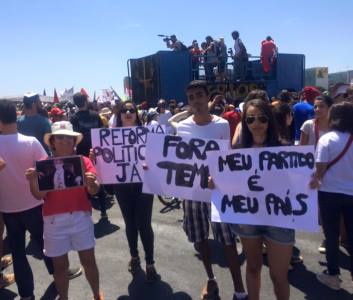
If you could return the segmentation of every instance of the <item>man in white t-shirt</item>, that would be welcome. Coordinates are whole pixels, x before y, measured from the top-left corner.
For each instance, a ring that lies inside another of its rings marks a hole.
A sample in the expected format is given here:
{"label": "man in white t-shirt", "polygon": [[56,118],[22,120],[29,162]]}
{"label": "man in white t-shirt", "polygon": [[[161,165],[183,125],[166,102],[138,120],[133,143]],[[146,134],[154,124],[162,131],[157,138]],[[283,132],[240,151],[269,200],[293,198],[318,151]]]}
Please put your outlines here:
{"label": "man in white t-shirt", "polygon": [[248,60],[249,60],[247,50],[239,36],[239,32],[237,31],[233,31],[232,33],[232,37],[234,41],[234,79],[245,79]]}
{"label": "man in white t-shirt", "polygon": [[[210,207],[210,203],[195,201],[185,200],[184,211],[184,229],[188,237],[189,241],[195,244],[195,248],[199,249],[208,279],[207,283],[201,293],[201,299],[216,299],[218,296],[218,286],[212,269],[210,249],[208,242],[209,223],[211,223],[212,230],[215,238],[223,244],[226,258],[231,272],[235,291],[234,299],[244,299],[246,295],[242,281],[239,261],[235,243],[235,238],[230,229],[228,224],[224,223],[214,223],[210,221],[211,216]],[[188,118],[180,122],[176,125],[177,135],[184,137],[198,137],[208,139],[224,139],[229,141],[230,135],[230,129],[227,121],[217,116],[209,114],[208,103],[209,98],[208,93],[207,86],[205,81],[192,81],[188,86],[186,91],[189,103],[192,108],[193,114]]]}

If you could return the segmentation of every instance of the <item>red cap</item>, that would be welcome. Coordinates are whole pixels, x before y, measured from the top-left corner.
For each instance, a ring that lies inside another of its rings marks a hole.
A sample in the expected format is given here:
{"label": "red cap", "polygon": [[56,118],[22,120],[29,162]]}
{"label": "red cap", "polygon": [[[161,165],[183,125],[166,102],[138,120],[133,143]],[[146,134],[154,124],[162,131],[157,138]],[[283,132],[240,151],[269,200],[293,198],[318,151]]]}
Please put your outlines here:
{"label": "red cap", "polygon": [[52,108],[50,112],[51,116],[59,116],[64,114],[66,112],[57,107],[53,107],[55,108]]}
{"label": "red cap", "polygon": [[305,100],[313,101],[315,98],[321,94],[319,90],[316,87],[312,86],[306,86],[303,91],[304,92],[304,96]]}

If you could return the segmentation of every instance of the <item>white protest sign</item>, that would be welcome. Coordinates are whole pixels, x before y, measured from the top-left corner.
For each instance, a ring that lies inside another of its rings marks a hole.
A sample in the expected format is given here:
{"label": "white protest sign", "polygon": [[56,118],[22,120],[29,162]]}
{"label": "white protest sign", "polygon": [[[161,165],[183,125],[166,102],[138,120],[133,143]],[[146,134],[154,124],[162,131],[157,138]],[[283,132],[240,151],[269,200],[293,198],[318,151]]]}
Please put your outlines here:
{"label": "white protest sign", "polygon": [[159,135],[164,135],[165,131],[165,127],[160,125],[143,127],[142,126],[130,127],[109,128],[91,129],[92,146],[96,159],[96,164],[97,176],[100,183],[105,184],[131,183],[138,182],[142,182],[142,164],[145,159],[145,150],[148,133],[153,132]]}
{"label": "white protest sign", "polygon": [[208,179],[209,175],[208,156],[211,152],[228,149],[229,145],[229,140],[215,140],[196,138],[187,138],[169,135],[164,136],[150,133],[148,137],[146,148],[146,163],[149,169],[144,172],[144,177],[143,192],[148,193],[166,196],[174,196],[190,200],[210,202],[211,192],[208,188]]}
{"label": "white protest sign", "polygon": [[266,225],[310,231],[319,231],[318,220],[317,191],[309,188],[309,182],[315,166],[314,151],[314,146],[288,146],[285,147],[253,148],[214,153],[209,159],[210,172],[216,187],[212,193],[212,221],[239,224]]}

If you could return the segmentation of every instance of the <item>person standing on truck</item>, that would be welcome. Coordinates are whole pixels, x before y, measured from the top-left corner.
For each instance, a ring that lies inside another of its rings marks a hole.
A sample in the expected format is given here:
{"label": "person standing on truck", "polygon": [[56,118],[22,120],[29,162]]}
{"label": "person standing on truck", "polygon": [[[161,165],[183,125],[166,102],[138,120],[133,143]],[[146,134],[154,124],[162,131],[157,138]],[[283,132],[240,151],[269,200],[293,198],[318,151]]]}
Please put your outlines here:
{"label": "person standing on truck", "polygon": [[271,36],[267,36],[266,39],[261,42],[261,53],[260,58],[264,73],[267,74],[271,73],[272,68],[274,65],[276,61],[277,55],[277,47],[274,42]]}
{"label": "person standing on truck", "polygon": [[170,38],[165,38],[164,40],[166,43],[168,48],[172,49],[174,51],[183,51],[187,50],[187,47],[175,37],[177,36],[173,34],[173,35],[170,36]]}
{"label": "person standing on truck", "polygon": [[248,54],[246,48],[243,43],[241,39],[239,37],[239,32],[237,31],[233,31],[232,33],[232,37],[234,40],[234,78],[237,79],[244,79],[246,75],[246,69],[248,61]]}

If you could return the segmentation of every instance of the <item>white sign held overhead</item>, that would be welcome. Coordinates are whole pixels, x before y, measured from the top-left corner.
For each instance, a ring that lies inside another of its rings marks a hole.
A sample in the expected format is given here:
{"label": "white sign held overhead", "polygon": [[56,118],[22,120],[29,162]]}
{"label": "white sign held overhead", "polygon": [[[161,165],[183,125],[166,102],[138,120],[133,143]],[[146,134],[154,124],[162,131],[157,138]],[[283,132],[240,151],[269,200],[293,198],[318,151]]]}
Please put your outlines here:
{"label": "white sign held overhead", "polygon": [[211,152],[228,149],[229,145],[229,141],[225,140],[210,140],[198,138],[186,138],[178,136],[169,135],[163,136],[154,134],[150,134],[146,146],[146,163],[149,169],[144,172],[144,179],[143,192],[148,193],[169,196],[179,197],[188,200],[210,202],[211,192],[208,188],[209,167],[208,162],[208,157]]}
{"label": "white sign held overhead", "polygon": [[285,147],[255,148],[227,151],[210,156],[210,172],[216,187],[212,193],[212,221],[239,224],[264,225],[318,232],[318,221],[317,191],[309,188],[310,179],[315,167],[314,150],[313,146],[289,146]]}
{"label": "white sign held overhead", "polygon": [[159,135],[164,135],[166,127],[158,125],[156,126],[146,126],[109,128],[91,129],[92,146],[96,159],[96,164],[97,176],[100,183],[105,184],[117,184],[143,182],[143,164],[145,160],[145,149],[149,134],[149,132],[153,132]]}

